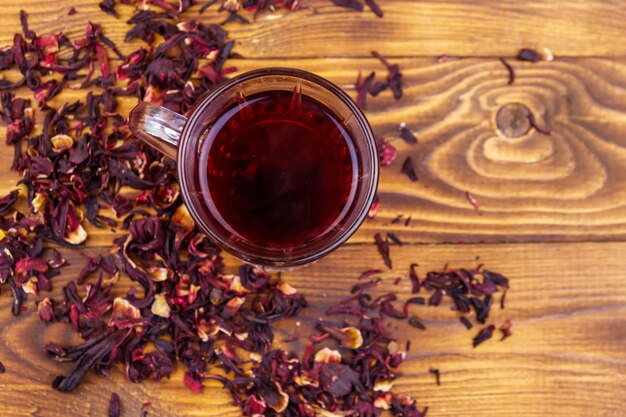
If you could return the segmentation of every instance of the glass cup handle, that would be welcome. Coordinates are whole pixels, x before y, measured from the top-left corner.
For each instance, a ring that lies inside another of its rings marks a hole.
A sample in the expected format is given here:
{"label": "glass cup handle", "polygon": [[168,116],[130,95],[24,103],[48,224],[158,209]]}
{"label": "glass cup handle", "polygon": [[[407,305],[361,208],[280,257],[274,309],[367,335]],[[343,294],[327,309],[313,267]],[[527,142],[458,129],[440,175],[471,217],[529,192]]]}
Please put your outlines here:
{"label": "glass cup handle", "polygon": [[146,143],[159,151],[171,159],[176,160],[179,140],[187,118],[175,112],[163,107],[150,103],[141,101],[130,113],[129,118],[129,128],[133,134]]}

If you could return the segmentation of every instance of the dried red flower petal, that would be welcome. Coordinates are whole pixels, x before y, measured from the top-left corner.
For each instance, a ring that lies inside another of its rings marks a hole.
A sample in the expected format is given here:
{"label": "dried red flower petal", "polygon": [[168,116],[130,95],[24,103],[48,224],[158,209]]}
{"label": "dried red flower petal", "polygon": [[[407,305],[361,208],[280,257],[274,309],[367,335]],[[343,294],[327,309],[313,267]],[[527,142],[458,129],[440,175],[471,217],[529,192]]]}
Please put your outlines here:
{"label": "dried red flower petal", "polygon": [[401,171],[401,172],[408,176],[410,180],[414,182],[419,180],[418,179],[417,174],[416,175],[415,168],[412,158],[410,156],[405,159],[402,166]]}
{"label": "dried red flower petal", "polygon": [[361,72],[359,72],[357,79],[355,83],[355,88],[357,91],[357,95],[356,102],[359,107],[363,109],[367,109],[367,94],[368,94],[375,77],[375,72],[371,72],[367,77],[363,78]]}
{"label": "dried red flower petal", "polygon": [[464,316],[460,316],[462,317],[459,317],[460,322],[469,330],[472,328],[473,328],[473,324]]}
{"label": "dried red flower petal", "polygon": [[524,48],[520,50],[518,55],[518,59],[524,61],[534,62],[545,61],[551,61],[555,58],[552,53],[547,47],[542,50],[536,50],[528,48]]}
{"label": "dried red flower petal", "polygon": [[121,407],[120,398],[118,394],[116,393],[112,393],[110,399],[109,403],[108,416],[111,417],[120,417],[121,413]]}
{"label": "dried red flower petal", "polygon": [[374,197],[372,204],[368,212],[368,218],[373,219],[376,215],[380,206],[380,200],[377,194]]}
{"label": "dried red flower petal", "polygon": [[478,345],[491,338],[495,329],[495,325],[490,325],[486,327],[485,327],[479,331],[479,332],[473,340],[472,344],[474,348],[478,346]]}
{"label": "dried red flower petal", "polygon": [[466,191],[465,194],[466,198],[474,208],[476,211],[480,211],[480,205],[478,201],[473,195],[473,194],[468,191]]}
{"label": "dried red flower petal", "polygon": [[37,304],[38,312],[41,321],[46,322],[50,322],[54,321],[55,317],[52,302],[49,298],[46,297],[41,301]]}
{"label": "dried red flower petal", "polygon": [[364,8],[364,7],[363,3],[362,3],[357,0],[331,0],[334,4],[341,7],[354,9],[354,10],[362,12]]}
{"label": "dried red flower petal", "polygon": [[401,138],[407,143],[412,144],[417,144],[418,141],[416,136],[411,132],[411,130],[406,127],[406,123],[401,123],[399,127],[400,133]]}
{"label": "dried red flower petal", "polygon": [[400,239],[395,233],[391,232],[387,232],[386,235],[391,241],[400,246],[404,245],[403,244],[403,243]]}
{"label": "dried red flower petal", "polygon": [[19,191],[17,190],[13,190],[3,197],[0,198],[0,215],[3,215],[8,214],[14,204],[17,200],[19,195]]}
{"label": "dried red flower petal", "polygon": [[435,376],[437,386],[439,386],[441,385],[440,380],[440,370],[436,368],[431,368],[430,367],[429,372]]}
{"label": "dried red flower petal", "polygon": [[365,2],[372,11],[373,12],[379,17],[381,18],[385,15],[384,14],[382,10],[378,4],[373,0],[365,0]]}
{"label": "dried red flower petal", "polygon": [[188,388],[197,393],[202,393],[203,391],[201,380],[199,379],[189,372],[186,372],[184,376],[184,383]]}
{"label": "dried red flower petal", "polygon": [[115,4],[116,6],[115,0],[104,0],[99,3],[99,5],[100,9],[106,13],[116,18],[118,18],[118,14],[115,10]]}
{"label": "dried red flower petal", "polygon": [[392,268],[392,262],[390,258],[389,247],[388,241],[383,239],[380,233],[376,233],[374,237],[375,243],[377,247],[378,251],[381,255],[383,259],[386,266],[390,269]]}
{"label": "dried red flower petal", "polygon": [[515,73],[513,68],[504,58],[500,58],[500,61],[504,66],[507,69],[509,77],[508,84],[511,85],[514,83],[515,79]]}
{"label": "dried red flower petal", "polygon": [[400,223],[401,220],[403,216],[402,214],[401,214],[397,216],[389,223],[391,224],[395,224]]}
{"label": "dried red flower petal", "polygon": [[416,264],[411,264],[410,267],[410,271],[409,276],[412,286],[411,294],[415,294],[420,292],[421,286],[417,273],[415,269],[418,265]]}
{"label": "dried red flower petal", "polygon": [[380,138],[381,139],[377,139],[377,147],[379,158],[379,162],[381,166],[390,165],[395,159],[397,155],[397,151],[395,147],[392,146],[388,140]]}
{"label": "dried red flower petal", "polygon": [[387,82],[389,87],[392,91],[396,100],[398,100],[402,97],[403,93],[402,84],[402,74],[400,68],[398,64],[392,64],[387,61],[379,52],[373,51],[371,55],[378,59],[387,67],[388,73],[387,78]]}
{"label": "dried red flower petal", "polygon": [[504,340],[512,335],[512,332],[514,327],[513,322],[509,319],[508,319],[499,327],[499,331],[503,334],[500,340]]}
{"label": "dried red flower petal", "polygon": [[421,319],[417,316],[414,315],[409,317],[408,322],[411,326],[422,330],[426,330],[426,327]]}

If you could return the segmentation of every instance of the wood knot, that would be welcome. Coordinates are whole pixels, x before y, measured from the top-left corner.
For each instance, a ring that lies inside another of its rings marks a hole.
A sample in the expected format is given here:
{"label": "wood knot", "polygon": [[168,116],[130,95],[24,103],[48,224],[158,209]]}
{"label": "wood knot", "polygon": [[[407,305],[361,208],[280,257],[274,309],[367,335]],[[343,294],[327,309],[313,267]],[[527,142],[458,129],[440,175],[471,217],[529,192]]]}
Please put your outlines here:
{"label": "wood knot", "polygon": [[512,138],[523,136],[530,130],[531,124],[529,119],[530,111],[525,105],[517,103],[509,103],[499,109],[496,116],[496,122],[498,129],[504,136]]}

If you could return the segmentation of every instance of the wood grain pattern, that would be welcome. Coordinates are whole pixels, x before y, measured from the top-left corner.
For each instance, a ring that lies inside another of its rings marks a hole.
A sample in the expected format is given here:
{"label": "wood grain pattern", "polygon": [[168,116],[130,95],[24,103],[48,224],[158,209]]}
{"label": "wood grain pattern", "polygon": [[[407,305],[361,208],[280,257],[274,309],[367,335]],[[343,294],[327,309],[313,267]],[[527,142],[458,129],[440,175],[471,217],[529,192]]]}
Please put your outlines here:
{"label": "wood grain pattern", "polygon": [[[226,27],[237,41],[237,51],[247,57],[343,57],[366,56],[373,48],[392,56],[435,56],[445,54],[457,56],[513,56],[523,46],[550,47],[557,56],[626,56],[623,36],[626,26],[626,12],[621,1],[589,0],[538,0],[521,2],[516,0],[447,1],[433,0],[385,0],[380,2],[386,16],[381,20],[371,12],[358,13],[333,6],[328,0],[300,0],[306,8],[295,13],[281,11],[259,16],[255,25],[230,24]],[[48,0],[30,0],[26,2],[7,2],[0,11],[0,18],[6,24],[18,22],[16,16],[21,8],[29,9],[35,30],[66,30],[69,35],[79,34],[88,17],[105,22],[105,28],[112,39],[128,51],[131,46],[123,43],[124,35],[128,28],[125,23],[132,11],[132,7],[117,7],[121,18],[117,20],[101,12],[95,1],[66,0],[61,4]],[[200,17],[203,22],[218,23],[226,18],[226,14],[215,14],[215,7]],[[12,41],[12,31],[3,31],[0,35],[0,45]],[[72,5],[80,12],[75,16],[66,16]]]}
{"label": "wood grain pattern", "polygon": [[[433,58],[396,60],[402,67],[406,86],[404,98],[396,102],[388,92],[370,101],[367,114],[377,136],[389,138],[399,150],[399,156],[391,166],[382,168],[379,190],[382,203],[377,219],[367,221],[350,242],[371,242],[372,233],[388,230],[390,221],[399,214],[413,217],[410,226],[399,225],[391,226],[405,242],[496,242],[608,240],[623,239],[626,235],[626,185],[624,168],[626,161],[626,105],[621,99],[626,88],[626,60],[588,59],[569,59],[537,64],[512,62],[518,76],[515,85],[507,85],[506,69],[496,59],[459,59],[440,64]],[[315,72],[335,82],[354,96],[354,82],[359,70],[384,72],[376,59],[255,60],[241,59],[231,61],[240,72],[271,65],[289,65]],[[508,103],[522,103],[533,113],[541,125],[557,132],[555,137],[546,136],[532,129],[518,138],[505,137],[497,128],[496,113]],[[399,139],[398,125],[405,121],[419,138],[418,146],[407,145]],[[399,169],[409,154],[416,162],[419,181],[413,184]],[[109,229],[91,230],[91,245],[105,245],[113,238]],[[81,92],[67,90],[52,103],[59,105],[82,97]],[[0,189],[10,189],[18,178],[15,174],[0,177]],[[136,104],[136,99],[123,99],[119,110],[125,114]],[[467,200],[466,191],[471,192],[481,205],[479,214]],[[13,156],[9,151],[0,154],[0,162],[6,167]]]}
{"label": "wood grain pattern", "polygon": [[[391,252],[396,268],[380,292],[394,288],[408,295],[410,285],[406,278],[410,262],[421,261],[419,273],[442,268],[448,261],[453,266],[475,265],[477,254],[486,265],[510,276],[512,280],[505,310],[494,309],[491,321],[497,324],[510,317],[515,323],[515,336],[503,342],[493,339],[475,349],[471,348],[471,339],[477,330],[467,331],[449,308],[416,307],[413,311],[424,319],[428,330],[420,331],[394,320],[390,322],[401,343],[407,338],[413,342],[396,389],[415,395],[421,403],[431,407],[430,416],[559,416],[582,415],[593,416],[620,416],[626,404],[626,398],[617,394],[626,391],[626,341],[623,330],[626,326],[626,292],[621,271],[626,270],[626,258],[614,255],[626,252],[626,243],[575,243],[571,244],[433,245],[393,247]],[[120,393],[126,416],[138,416],[142,402],[152,401],[151,416],[238,416],[239,410],[229,405],[229,396],[218,387],[207,389],[203,395],[194,394],[183,386],[180,368],[169,382],[133,384],[127,381],[118,366],[109,379],[90,373],[85,382],[74,394],[62,394],[52,391],[49,385],[55,375],[69,370],[71,364],[58,364],[46,359],[42,347],[50,340],[70,342],[74,336],[68,325],[43,326],[36,320],[31,298],[28,312],[16,320],[9,315],[10,296],[0,295],[0,360],[7,366],[7,373],[0,375],[0,402],[5,408],[2,416],[104,416],[111,391]],[[318,317],[323,317],[325,309],[347,296],[360,271],[382,265],[374,248],[369,245],[345,247],[309,268],[285,274],[286,279],[306,295],[310,305],[298,319],[302,324],[298,329],[303,336]],[[55,291],[79,270],[81,262],[77,252],[65,252],[72,264],[55,283]],[[279,324],[279,339],[284,338],[295,329],[294,321]],[[428,370],[432,366],[442,370],[442,385],[438,388]],[[397,275],[405,278],[397,288],[390,283]],[[127,289],[123,281],[117,291]],[[91,248],[91,252],[108,249]],[[236,265],[230,258],[227,265]]]}

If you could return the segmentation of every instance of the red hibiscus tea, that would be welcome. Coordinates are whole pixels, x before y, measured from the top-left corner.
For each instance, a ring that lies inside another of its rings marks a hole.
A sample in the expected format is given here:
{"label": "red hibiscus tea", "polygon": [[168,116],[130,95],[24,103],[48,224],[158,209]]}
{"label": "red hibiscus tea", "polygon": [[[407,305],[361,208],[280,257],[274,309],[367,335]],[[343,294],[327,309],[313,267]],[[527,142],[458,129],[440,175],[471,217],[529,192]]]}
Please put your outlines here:
{"label": "red hibiscus tea", "polygon": [[246,73],[219,87],[198,103],[187,117],[148,103],[140,103],[131,114],[128,124],[137,136],[177,161],[181,195],[194,221],[214,242],[243,260],[259,265],[284,268],[307,264],[327,254],[347,240],[364,219],[374,198],[378,176],[378,156],[375,140],[365,117],[350,97],[337,86],[313,74],[293,69],[271,68]]}
{"label": "red hibiscus tea", "polygon": [[339,119],[325,106],[317,100],[297,92],[281,91],[267,91],[248,96],[243,103],[236,103],[224,110],[214,123],[203,142],[199,167],[206,166],[206,174],[199,177],[200,191],[212,213],[233,235],[257,245],[286,249],[303,244],[332,231],[345,215],[356,190],[356,153],[352,140]]}

